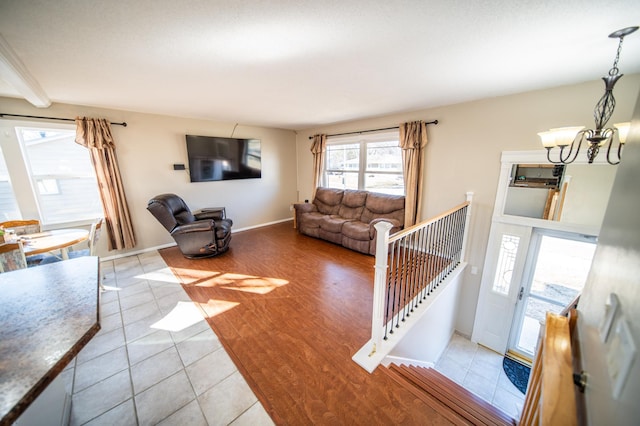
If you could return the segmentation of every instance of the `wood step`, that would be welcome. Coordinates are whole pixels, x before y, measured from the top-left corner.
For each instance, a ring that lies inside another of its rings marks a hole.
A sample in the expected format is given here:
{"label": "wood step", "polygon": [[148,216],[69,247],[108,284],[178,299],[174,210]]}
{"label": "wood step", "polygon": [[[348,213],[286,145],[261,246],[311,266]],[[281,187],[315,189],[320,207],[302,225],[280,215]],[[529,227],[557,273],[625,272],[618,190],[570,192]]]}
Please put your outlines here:
{"label": "wood step", "polygon": [[479,425],[516,425],[516,421],[511,417],[498,408],[493,406],[484,400],[443,375],[431,368],[391,364],[387,369],[405,378],[405,380],[416,388],[436,399],[444,406],[472,424]]}
{"label": "wood step", "polygon": [[412,382],[408,380],[402,372],[395,369],[384,368],[380,367],[381,371],[393,379],[396,383],[409,391],[418,399],[431,407],[453,424],[462,426],[463,425],[472,425],[474,424],[448,407],[435,397],[429,393],[415,386]]}

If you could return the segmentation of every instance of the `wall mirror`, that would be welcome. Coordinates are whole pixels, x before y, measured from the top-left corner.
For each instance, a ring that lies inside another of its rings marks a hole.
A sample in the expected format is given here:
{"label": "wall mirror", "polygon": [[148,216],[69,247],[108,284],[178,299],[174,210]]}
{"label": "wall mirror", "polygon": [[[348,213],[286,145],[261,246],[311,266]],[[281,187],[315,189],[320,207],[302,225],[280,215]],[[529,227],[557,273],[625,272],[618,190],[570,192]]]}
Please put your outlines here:
{"label": "wall mirror", "polygon": [[[529,158],[519,162],[517,155],[507,159],[503,156],[501,183],[504,195],[502,215],[545,220],[568,224],[600,228],[603,218],[618,167],[605,164],[574,163],[566,165],[554,165],[541,158]],[[539,162],[529,161],[533,159],[544,160]]]}

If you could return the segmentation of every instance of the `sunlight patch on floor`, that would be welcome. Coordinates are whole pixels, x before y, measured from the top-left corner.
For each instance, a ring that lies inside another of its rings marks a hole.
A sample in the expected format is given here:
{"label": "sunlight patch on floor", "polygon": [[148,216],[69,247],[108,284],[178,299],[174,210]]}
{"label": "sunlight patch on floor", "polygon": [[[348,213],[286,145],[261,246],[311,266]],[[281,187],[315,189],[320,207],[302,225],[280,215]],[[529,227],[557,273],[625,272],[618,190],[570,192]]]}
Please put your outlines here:
{"label": "sunlight patch on floor", "polygon": [[176,277],[178,283],[185,285],[193,285],[210,279],[220,274],[220,272],[212,271],[205,271],[193,269],[175,268],[170,268],[169,273]]}
{"label": "sunlight patch on floor", "polygon": [[174,275],[170,268],[166,267],[166,268],[159,269],[145,274],[136,275],[136,278],[154,281],[174,283],[180,283],[180,279]]}
{"label": "sunlight patch on floor", "polygon": [[206,303],[199,303],[200,308],[203,310],[205,315],[209,318],[215,317],[215,316],[230,310],[239,305],[239,302],[232,302],[223,300],[211,299]]}
{"label": "sunlight patch on floor", "polygon": [[176,305],[170,312],[157,322],[151,325],[151,328],[168,331],[177,332],[187,328],[199,322],[204,320],[202,313],[193,302],[189,302],[179,301]]}
{"label": "sunlight patch on floor", "polygon": [[266,294],[281,286],[287,285],[290,281],[278,278],[260,277],[241,274],[225,273],[196,285],[200,287],[211,287],[220,286],[221,288],[258,294]]}

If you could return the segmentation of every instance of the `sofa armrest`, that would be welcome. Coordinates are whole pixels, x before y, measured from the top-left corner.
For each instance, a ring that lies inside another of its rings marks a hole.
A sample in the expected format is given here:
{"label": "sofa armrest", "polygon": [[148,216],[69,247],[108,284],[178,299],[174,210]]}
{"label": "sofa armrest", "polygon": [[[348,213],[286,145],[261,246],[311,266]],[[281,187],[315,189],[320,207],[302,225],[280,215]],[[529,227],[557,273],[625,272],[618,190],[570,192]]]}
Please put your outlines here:
{"label": "sofa armrest", "polygon": [[391,235],[401,230],[400,222],[394,219],[386,218],[377,218],[372,220],[369,224],[370,228],[370,237],[372,240],[375,238],[376,232],[374,225],[380,222],[386,222],[391,223],[392,227],[390,231],[390,235]]}
{"label": "sofa armrest", "polygon": [[317,206],[312,203],[296,203],[292,206],[294,206],[294,227],[299,229],[302,223],[302,214],[312,212],[317,212],[318,210]]}
{"label": "sofa armrest", "polygon": [[318,210],[316,205],[312,203],[295,203],[294,205],[294,209],[301,214],[304,213],[313,212]]}

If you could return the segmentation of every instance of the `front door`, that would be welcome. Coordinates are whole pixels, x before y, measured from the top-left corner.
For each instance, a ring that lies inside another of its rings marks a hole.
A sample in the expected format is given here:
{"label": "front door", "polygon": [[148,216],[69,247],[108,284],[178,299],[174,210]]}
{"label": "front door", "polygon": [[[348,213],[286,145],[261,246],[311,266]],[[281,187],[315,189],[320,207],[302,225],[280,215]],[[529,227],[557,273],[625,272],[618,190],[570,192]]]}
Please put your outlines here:
{"label": "front door", "polygon": [[531,233],[531,227],[498,223],[493,222],[484,269],[472,340],[481,344],[499,353],[506,353],[517,297],[522,279]]}
{"label": "front door", "polygon": [[532,359],[535,353],[541,324],[547,311],[559,313],[564,309],[580,294],[585,283],[596,247],[595,237],[538,229],[533,232],[521,285],[518,291],[515,314],[512,322],[508,351],[526,359]]}

